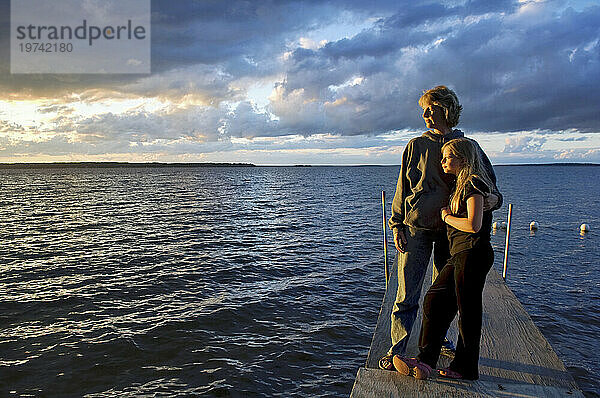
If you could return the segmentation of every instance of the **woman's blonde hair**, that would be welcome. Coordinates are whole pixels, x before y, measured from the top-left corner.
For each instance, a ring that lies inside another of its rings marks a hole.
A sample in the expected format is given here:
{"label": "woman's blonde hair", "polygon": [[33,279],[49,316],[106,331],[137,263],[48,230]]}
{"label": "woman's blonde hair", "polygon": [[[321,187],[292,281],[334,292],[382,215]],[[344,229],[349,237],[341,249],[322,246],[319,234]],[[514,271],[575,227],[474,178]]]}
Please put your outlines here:
{"label": "woman's blonde hair", "polygon": [[458,98],[455,93],[455,92],[445,86],[441,85],[423,92],[425,93],[419,98],[418,105],[425,109],[429,105],[436,105],[441,107],[444,109],[446,122],[449,128],[455,127],[459,122],[460,115],[462,111],[462,107],[459,103]]}
{"label": "woman's blonde hair", "polygon": [[465,138],[458,138],[449,141],[442,146],[442,152],[448,148],[451,154],[462,161],[462,167],[457,176],[456,187],[450,198],[450,208],[453,214],[457,214],[460,202],[463,200],[467,184],[471,181],[473,177],[477,177],[486,184],[490,191],[493,186],[491,179],[483,165],[481,158],[481,151],[478,145],[472,140]]}

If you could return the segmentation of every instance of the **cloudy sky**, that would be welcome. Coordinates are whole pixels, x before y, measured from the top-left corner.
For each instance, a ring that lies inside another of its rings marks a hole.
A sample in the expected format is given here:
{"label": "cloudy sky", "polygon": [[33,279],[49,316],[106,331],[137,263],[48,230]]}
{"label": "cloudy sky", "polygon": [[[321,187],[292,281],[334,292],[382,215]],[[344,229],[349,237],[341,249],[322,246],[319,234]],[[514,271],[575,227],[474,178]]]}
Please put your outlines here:
{"label": "cloudy sky", "polygon": [[494,164],[568,162],[600,162],[600,3],[596,1],[396,1],[282,1],[152,0],[152,73],[144,75],[22,75],[10,73],[10,1],[0,0],[0,162],[72,161],[251,162],[257,164],[397,164],[407,140],[425,131],[417,101],[423,90],[443,83],[456,91],[465,110],[458,127],[481,144]]}

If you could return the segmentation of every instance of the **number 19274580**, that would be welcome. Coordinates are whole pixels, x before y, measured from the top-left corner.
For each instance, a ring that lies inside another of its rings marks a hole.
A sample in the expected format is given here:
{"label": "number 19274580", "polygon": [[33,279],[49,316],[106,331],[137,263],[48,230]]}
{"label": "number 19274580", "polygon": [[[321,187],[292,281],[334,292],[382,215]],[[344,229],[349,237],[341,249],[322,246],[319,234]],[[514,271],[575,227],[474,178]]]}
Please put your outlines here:
{"label": "number 19274580", "polygon": [[19,43],[19,48],[21,52],[25,52],[30,53],[34,52],[45,53],[62,53],[69,52],[69,53],[73,51],[73,43],[45,43],[29,42],[27,43]]}

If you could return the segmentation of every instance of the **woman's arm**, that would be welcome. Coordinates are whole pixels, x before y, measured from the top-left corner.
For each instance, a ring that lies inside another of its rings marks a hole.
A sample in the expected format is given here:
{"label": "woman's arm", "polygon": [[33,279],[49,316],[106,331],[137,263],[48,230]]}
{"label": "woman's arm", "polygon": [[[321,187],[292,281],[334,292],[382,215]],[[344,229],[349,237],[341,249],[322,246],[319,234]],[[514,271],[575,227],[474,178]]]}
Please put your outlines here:
{"label": "woman's arm", "polygon": [[393,232],[394,243],[396,248],[399,252],[403,253],[407,243],[404,231],[405,230],[404,221],[406,210],[406,205],[405,201],[406,197],[412,189],[407,177],[410,169],[417,167],[411,163],[413,163],[413,152],[414,140],[411,140],[404,149],[400,171],[398,179],[396,191],[392,203],[392,215],[388,222],[389,227]]}
{"label": "woman's arm", "polygon": [[483,209],[483,196],[479,194],[475,194],[467,198],[467,217],[458,217],[451,215],[447,207],[442,208],[441,215],[444,222],[461,231],[469,233],[477,233],[480,229],[482,225]]}
{"label": "woman's arm", "polygon": [[412,155],[414,143],[412,139],[404,149],[396,190],[392,203],[392,215],[388,222],[389,228],[393,230],[397,228],[402,231],[404,227],[404,219],[406,214],[405,203],[406,197],[412,189],[407,177],[409,170],[414,167],[412,164]]}
{"label": "woman's arm", "polygon": [[500,200],[500,194],[499,192],[497,193],[490,193],[485,197],[484,198],[484,204],[483,209],[484,211],[488,211],[496,208],[497,205]]}
{"label": "woman's arm", "polygon": [[503,202],[503,197],[499,190],[497,186],[497,179],[492,165],[489,159],[486,154],[476,141],[472,140],[475,142],[479,149],[483,165],[492,181],[493,185],[494,186],[489,188],[491,189],[493,194],[497,195],[497,200],[493,205],[490,199],[486,198],[485,201],[487,206],[489,206],[491,210],[497,210],[502,206]]}

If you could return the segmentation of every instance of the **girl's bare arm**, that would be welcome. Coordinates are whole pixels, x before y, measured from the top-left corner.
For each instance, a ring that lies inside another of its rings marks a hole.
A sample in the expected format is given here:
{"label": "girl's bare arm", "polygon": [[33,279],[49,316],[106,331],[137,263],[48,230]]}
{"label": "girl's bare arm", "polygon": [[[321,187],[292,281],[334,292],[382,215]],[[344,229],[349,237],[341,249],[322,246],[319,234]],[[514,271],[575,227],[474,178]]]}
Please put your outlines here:
{"label": "girl's bare arm", "polygon": [[467,217],[458,217],[451,215],[448,208],[443,208],[441,214],[444,222],[461,231],[469,233],[477,233],[480,229],[482,225],[483,209],[483,204],[484,200],[482,195],[478,194],[470,196],[467,200]]}

